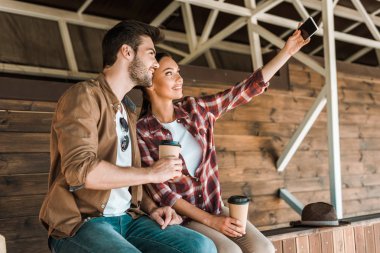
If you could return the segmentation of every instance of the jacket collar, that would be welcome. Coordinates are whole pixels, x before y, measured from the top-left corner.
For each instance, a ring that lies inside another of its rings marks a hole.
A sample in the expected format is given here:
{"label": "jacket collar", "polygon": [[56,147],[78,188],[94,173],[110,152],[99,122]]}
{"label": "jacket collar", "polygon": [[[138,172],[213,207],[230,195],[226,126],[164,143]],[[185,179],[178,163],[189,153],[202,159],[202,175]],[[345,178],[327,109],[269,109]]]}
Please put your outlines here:
{"label": "jacket collar", "polygon": [[[98,77],[96,79],[99,83],[102,89],[104,90],[115,113],[120,109],[120,102],[112,90],[105,78],[105,77],[104,73],[100,73]],[[122,100],[123,104],[131,111],[134,112],[136,111],[136,106],[132,101],[126,94]]]}

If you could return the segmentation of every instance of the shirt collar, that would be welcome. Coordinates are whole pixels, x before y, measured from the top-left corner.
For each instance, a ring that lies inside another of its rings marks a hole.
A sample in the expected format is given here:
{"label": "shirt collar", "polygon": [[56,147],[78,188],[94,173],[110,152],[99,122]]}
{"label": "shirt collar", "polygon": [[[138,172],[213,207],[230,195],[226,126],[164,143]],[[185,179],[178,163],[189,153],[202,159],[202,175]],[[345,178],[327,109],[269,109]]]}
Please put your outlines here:
{"label": "shirt collar", "polygon": [[[99,83],[102,89],[105,91],[106,95],[109,99],[109,101],[115,113],[120,109],[120,102],[112,90],[105,78],[104,73],[100,73],[98,77],[96,79]],[[134,112],[136,111],[136,106],[132,101],[126,94],[122,100],[123,104],[131,111]]]}
{"label": "shirt collar", "polygon": [[178,103],[175,103],[174,106],[175,118],[177,119],[186,118],[190,118],[190,117],[189,113],[182,108],[183,107],[178,106]]}
{"label": "shirt collar", "polygon": [[[154,133],[158,131],[162,128],[162,126],[158,119],[152,114],[151,110],[149,110],[146,116],[146,122],[149,128],[150,133]],[[185,119],[185,120],[190,118],[190,117],[189,113],[184,110],[176,103],[175,102],[174,107],[175,119],[178,120]]]}

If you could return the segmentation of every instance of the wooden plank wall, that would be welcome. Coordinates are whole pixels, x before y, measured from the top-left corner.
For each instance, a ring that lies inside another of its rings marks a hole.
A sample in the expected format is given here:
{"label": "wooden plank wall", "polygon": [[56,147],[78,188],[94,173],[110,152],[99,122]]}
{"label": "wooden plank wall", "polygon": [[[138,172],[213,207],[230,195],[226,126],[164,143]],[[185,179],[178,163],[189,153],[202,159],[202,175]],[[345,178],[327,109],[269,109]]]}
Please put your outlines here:
{"label": "wooden plank wall", "polygon": [[[299,220],[299,215],[295,212],[283,201],[277,198],[278,188],[285,187],[305,204],[312,202],[330,200],[328,158],[326,108],[321,114],[284,172],[276,173],[275,162],[310,108],[324,83],[324,78],[307,68],[292,64],[290,68],[290,82],[292,87],[290,91],[270,90],[259,96],[249,103],[228,113],[216,123],[216,143],[224,201],[232,194],[245,194],[253,198],[250,209],[250,221],[262,229],[287,226],[290,220]],[[347,73],[338,73],[341,159],[344,217],[380,212],[380,155],[380,133],[375,124],[380,121],[380,80],[369,76],[358,76]],[[188,87],[186,92],[195,95],[214,93],[224,87],[206,88]]]}
{"label": "wooden plank wall", "polygon": [[[248,104],[229,113],[216,124],[216,143],[219,157],[221,182],[224,200],[233,194],[245,194],[253,197],[250,209],[250,220],[259,227],[265,229],[287,226],[290,220],[299,220],[299,215],[289,208],[285,202],[277,198],[277,190],[284,186],[305,204],[318,201],[330,202],[328,159],[326,108],[322,113],[283,173],[276,173],[275,162],[318,95],[324,82],[321,76],[301,66],[290,65],[290,73],[291,91],[269,90]],[[344,216],[347,217],[379,212],[380,208],[380,142],[380,132],[376,126],[380,120],[380,79],[374,79],[369,76],[354,76],[347,73],[339,73],[338,78],[341,160]]]}
{"label": "wooden plank wall", "polygon": [[380,221],[373,222],[369,220],[355,224],[333,228],[320,228],[285,234],[274,236],[269,236],[275,247],[277,253],[380,253]]}
{"label": "wooden plank wall", "polygon": [[[277,190],[284,186],[305,204],[317,201],[330,201],[329,184],[326,108],[322,113],[284,172],[276,173],[275,162],[313,103],[324,83],[323,77],[308,69],[297,65],[290,65],[290,82],[292,87],[290,91],[269,90],[249,103],[228,113],[216,123],[216,140],[220,169],[220,175],[224,200],[233,194],[245,194],[253,197],[250,210],[250,220],[256,225],[264,229],[286,226],[289,221],[299,219],[298,215],[283,201],[277,198]],[[346,73],[338,73],[341,159],[344,208],[345,217],[380,212],[380,169],[377,165],[380,161],[380,132],[375,124],[380,120],[380,80],[367,76],[357,76]],[[197,95],[214,93],[224,87],[210,88],[189,87],[186,94]]]}
{"label": "wooden plank wall", "polygon": [[[252,197],[249,219],[263,230],[287,225],[289,221],[299,219],[298,215],[281,200],[277,198],[277,190],[282,187],[286,187],[304,203],[319,201],[329,201],[329,185],[327,160],[326,113],[324,111],[284,173],[278,174],[273,164],[310,107],[322,86],[323,81],[321,77],[305,68],[295,65],[290,65],[292,91],[270,90],[248,104],[230,112],[217,122],[216,139],[223,195],[225,199],[232,194],[246,194]],[[46,245],[46,233],[37,220],[40,206],[47,188],[47,182],[49,162],[49,140],[50,124],[55,106],[55,102],[46,102],[0,99],[0,234],[5,235],[9,252],[48,252]],[[380,80],[373,80],[368,77],[358,77],[346,75],[339,75],[340,120],[344,206],[345,217],[380,212],[380,172],[377,165],[380,161],[380,133],[374,125],[380,120]],[[184,94],[197,96],[217,92],[227,86],[196,86],[186,85]],[[293,242],[285,242],[294,246]],[[308,243],[314,243],[313,238]]]}
{"label": "wooden plank wall", "polygon": [[47,185],[49,162],[49,139],[50,125],[56,102],[41,102],[10,100],[1,99],[0,102],[0,233],[6,237],[8,252],[16,253],[27,252],[42,252],[40,253],[50,252],[47,247],[47,233],[38,222],[38,213],[47,189]]}

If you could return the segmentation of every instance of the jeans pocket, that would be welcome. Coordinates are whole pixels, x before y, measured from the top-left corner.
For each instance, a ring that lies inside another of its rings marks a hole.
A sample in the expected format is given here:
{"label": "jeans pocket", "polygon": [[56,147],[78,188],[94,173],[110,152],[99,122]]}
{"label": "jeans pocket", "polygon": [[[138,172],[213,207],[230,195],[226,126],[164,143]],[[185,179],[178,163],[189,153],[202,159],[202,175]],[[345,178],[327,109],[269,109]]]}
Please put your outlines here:
{"label": "jeans pocket", "polygon": [[62,246],[63,242],[64,239],[55,239],[51,237],[50,236],[48,240],[49,248],[50,248],[52,253],[59,253]]}

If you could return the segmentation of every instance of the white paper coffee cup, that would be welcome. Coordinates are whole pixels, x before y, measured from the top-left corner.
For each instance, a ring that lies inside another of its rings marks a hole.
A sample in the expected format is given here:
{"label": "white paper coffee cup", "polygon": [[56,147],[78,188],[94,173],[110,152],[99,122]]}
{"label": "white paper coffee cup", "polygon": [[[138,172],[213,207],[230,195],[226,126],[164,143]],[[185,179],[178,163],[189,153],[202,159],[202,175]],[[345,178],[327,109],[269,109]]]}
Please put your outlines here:
{"label": "white paper coffee cup", "polygon": [[249,202],[250,201],[248,197],[244,196],[234,195],[235,196],[231,196],[228,200],[229,209],[229,213],[230,217],[237,219],[243,223],[244,230],[245,232],[247,219],[248,214]]}
{"label": "white paper coffee cup", "polygon": [[179,142],[178,141],[164,140],[160,142],[159,147],[159,159],[167,157],[174,157],[179,158],[179,155],[181,150],[181,146]]}

